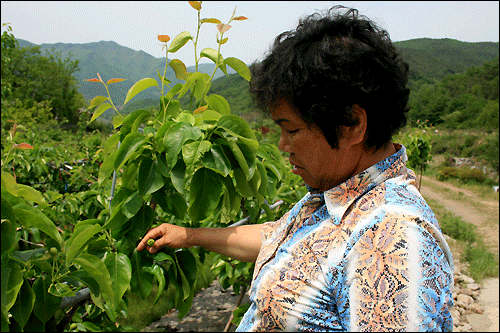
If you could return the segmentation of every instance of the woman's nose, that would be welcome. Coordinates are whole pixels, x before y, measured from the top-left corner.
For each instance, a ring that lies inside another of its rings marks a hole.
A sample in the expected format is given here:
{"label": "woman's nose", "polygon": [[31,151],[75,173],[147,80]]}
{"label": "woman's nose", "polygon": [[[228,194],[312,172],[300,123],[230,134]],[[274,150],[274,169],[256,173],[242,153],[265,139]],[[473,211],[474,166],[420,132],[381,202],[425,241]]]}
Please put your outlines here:
{"label": "woman's nose", "polygon": [[280,137],[279,144],[278,143],[278,148],[284,152],[290,153],[291,152],[290,149],[289,141],[284,134],[283,132]]}

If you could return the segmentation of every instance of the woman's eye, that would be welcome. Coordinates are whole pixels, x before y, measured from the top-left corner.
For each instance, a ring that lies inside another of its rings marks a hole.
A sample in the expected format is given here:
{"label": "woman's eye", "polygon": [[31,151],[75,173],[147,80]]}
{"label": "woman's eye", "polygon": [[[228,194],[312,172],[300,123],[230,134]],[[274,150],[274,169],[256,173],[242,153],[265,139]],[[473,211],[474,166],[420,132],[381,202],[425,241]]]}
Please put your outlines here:
{"label": "woman's eye", "polygon": [[290,134],[293,134],[299,131],[299,129],[294,129],[296,130],[290,130],[286,131]]}

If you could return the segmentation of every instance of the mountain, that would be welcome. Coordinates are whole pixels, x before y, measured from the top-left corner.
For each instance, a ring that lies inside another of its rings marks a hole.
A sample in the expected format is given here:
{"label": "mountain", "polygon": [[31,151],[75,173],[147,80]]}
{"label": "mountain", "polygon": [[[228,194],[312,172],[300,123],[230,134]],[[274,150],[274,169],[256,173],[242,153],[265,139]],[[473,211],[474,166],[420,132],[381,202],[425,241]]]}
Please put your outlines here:
{"label": "mountain", "polygon": [[403,57],[410,65],[410,69],[411,79],[426,78],[441,79],[447,75],[464,72],[466,68],[474,66],[480,66],[486,61],[493,59],[499,55],[499,42],[480,42],[470,43],[447,38],[443,39],[439,39],[421,38],[398,42],[394,42],[395,47],[400,50]]}
{"label": "mountain", "polygon": [[[163,73],[166,58],[156,58],[142,51],[136,51],[111,41],[101,41],[96,43],[78,44],[67,44],[61,43],[40,45],[41,51],[53,49],[65,58],[71,51],[72,59],[79,59],[79,70],[74,75],[79,83],[79,90],[88,101],[99,95],[107,95],[103,85],[84,81],[84,79],[95,78],[99,72],[104,81],[113,78],[123,78],[128,80],[110,85],[110,90],[115,105],[122,105],[128,89],[138,80],[148,77],[155,78],[159,82],[157,70]],[[472,43],[449,39],[436,39],[422,38],[393,43],[400,50],[404,59],[410,64],[410,90],[415,83],[430,82],[441,79],[447,75],[464,72],[467,68],[480,65],[487,61],[499,56],[499,42],[486,42]],[[237,114],[245,114],[255,109],[248,93],[248,83],[236,74],[225,76],[219,69],[214,78],[218,78],[212,84],[211,92],[224,96],[228,101],[233,112]],[[131,102],[154,105],[158,103],[159,91],[155,88],[149,88],[136,96]],[[169,67],[167,71],[167,77],[171,82],[170,87],[181,81],[176,79],[173,70]],[[214,68],[214,63],[199,65],[200,71],[211,74]],[[35,45],[27,41],[18,39],[20,46]],[[187,71],[194,72],[194,67],[190,66]],[[234,73],[232,69],[228,67],[228,73]]]}
{"label": "mountain", "polygon": [[[99,95],[108,96],[102,84],[85,81],[85,79],[96,78],[98,72],[104,81],[114,78],[124,78],[126,81],[109,85],[109,89],[114,103],[118,106],[122,105],[128,90],[134,83],[144,78],[155,78],[161,88],[161,84],[157,71],[163,74],[165,63],[165,58],[156,58],[143,51],[137,51],[120,45],[112,41],[101,41],[92,43],[78,44],[57,43],[39,45],[43,55],[47,51],[54,51],[64,58],[71,54],[71,59],[79,59],[79,70],[73,74],[78,81],[79,89],[87,101]],[[133,101],[144,99],[159,99],[160,91],[153,87],[145,90],[136,96]],[[199,64],[199,71],[210,74],[213,72],[215,65],[211,63]],[[171,88],[180,81],[176,78],[172,69],[168,66],[166,77],[171,83]],[[17,39],[20,47],[33,46],[37,45],[28,41]],[[221,71],[217,70],[214,78],[224,75]],[[194,72],[194,66],[189,66],[187,72]],[[229,66],[228,73],[235,73]]]}
{"label": "mountain", "polygon": [[[394,43],[396,48],[400,50],[403,58],[408,62],[410,70],[409,85],[410,90],[414,92],[424,83],[431,83],[440,80],[449,75],[465,72],[467,68],[476,67],[499,56],[499,42],[470,43],[449,39],[433,39],[423,38]],[[248,120],[255,120],[255,107],[248,90],[248,83],[236,74],[221,77],[214,81],[211,88],[211,92],[224,96],[231,107],[231,112],[243,116]]]}

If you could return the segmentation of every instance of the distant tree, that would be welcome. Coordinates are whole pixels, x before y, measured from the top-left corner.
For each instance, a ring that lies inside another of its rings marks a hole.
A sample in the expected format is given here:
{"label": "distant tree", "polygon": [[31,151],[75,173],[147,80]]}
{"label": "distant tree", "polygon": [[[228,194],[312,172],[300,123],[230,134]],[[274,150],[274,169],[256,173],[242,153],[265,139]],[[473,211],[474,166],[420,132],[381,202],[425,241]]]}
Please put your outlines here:
{"label": "distant tree", "polygon": [[26,108],[30,108],[44,101],[50,104],[50,108],[45,108],[52,113],[52,118],[62,121],[66,120],[72,123],[78,122],[79,116],[78,109],[86,105],[86,101],[77,89],[77,80],[71,75],[78,70],[78,60],[71,60],[69,55],[66,59],[62,59],[61,54],[53,50],[42,55],[39,46],[26,47],[20,48],[11,32],[10,25],[2,36],[2,100],[14,101],[19,100],[25,104]]}
{"label": "distant tree", "polygon": [[409,117],[411,121],[426,120],[432,125],[444,124],[447,128],[453,129],[476,128],[482,128],[488,130],[498,129],[499,71],[499,58],[498,57],[479,66],[468,68],[465,72],[448,76],[432,84],[421,84],[417,90],[411,92],[409,104],[410,108]]}
{"label": "distant tree", "polygon": [[432,160],[431,149],[432,148],[429,127],[419,122],[416,122],[415,127],[409,127],[401,136],[398,140],[407,148],[408,166],[413,169],[415,169],[419,177],[419,183],[418,188],[420,191],[423,172],[427,169],[428,163]]}

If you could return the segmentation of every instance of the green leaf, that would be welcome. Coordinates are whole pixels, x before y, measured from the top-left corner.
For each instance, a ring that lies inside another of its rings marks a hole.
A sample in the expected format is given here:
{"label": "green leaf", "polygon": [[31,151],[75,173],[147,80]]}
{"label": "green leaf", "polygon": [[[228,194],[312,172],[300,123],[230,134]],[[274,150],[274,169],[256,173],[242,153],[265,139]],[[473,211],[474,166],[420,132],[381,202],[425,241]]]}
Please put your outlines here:
{"label": "green leaf", "polygon": [[200,168],[194,174],[191,181],[191,190],[189,194],[189,199],[190,205],[189,210],[189,214],[192,220],[197,222],[205,219],[210,216],[216,207],[222,194],[222,184],[219,175],[213,171],[207,168]]}
{"label": "green leaf", "polygon": [[53,284],[52,283],[48,291],[51,294],[57,297],[70,297],[75,296],[75,292],[67,285],[69,284],[65,284],[58,282],[57,282]]}
{"label": "green leaf", "polygon": [[222,115],[218,112],[210,109],[208,109],[201,114],[201,118],[206,121],[210,121],[215,120],[215,121],[219,120]]}
{"label": "green leaf", "polygon": [[99,169],[98,178],[98,184],[100,185],[113,173],[114,169],[113,167],[116,154],[116,151],[115,151],[105,158]]}
{"label": "green leaf", "polygon": [[143,299],[146,299],[152,291],[152,287],[153,277],[150,275],[144,273],[142,269],[143,265],[139,252],[134,248],[131,261],[132,268],[131,289],[134,290],[138,290]]}
{"label": "green leaf", "polygon": [[225,98],[219,95],[215,94],[211,94],[211,95],[206,97],[205,100],[209,106],[210,109],[218,112],[223,115],[229,115],[230,113],[230,108],[229,104]]}
{"label": "green leaf", "polygon": [[[80,222],[76,225],[71,238],[67,241],[66,248],[66,266],[69,267],[74,259],[83,249],[87,243],[95,234],[99,232],[103,229],[100,224],[96,222],[100,220],[90,219],[92,220],[88,220]],[[95,223],[91,225],[86,223],[79,226],[82,222],[85,222],[88,221]]]}
{"label": "green leaf", "polygon": [[152,160],[151,158],[146,157],[142,159],[139,167],[138,178],[138,185],[139,195],[144,196],[156,191],[161,188],[164,184],[164,179],[160,173],[157,169],[157,162]]}
{"label": "green leaf", "polygon": [[19,291],[16,301],[10,310],[10,312],[15,321],[19,324],[21,328],[24,328],[29,319],[32,312],[35,301],[35,294],[26,277]]}
{"label": "green leaf", "polygon": [[[16,219],[11,206],[9,202],[2,197],[2,212],[1,233],[0,231],[1,239],[1,251],[2,255],[5,253],[14,245],[16,236],[16,230],[15,226],[16,224]],[[10,213],[8,214],[10,217],[4,221],[4,214],[7,215],[6,210],[8,206],[4,205],[4,200],[10,207]]]}
{"label": "green leaf", "polygon": [[180,80],[184,80],[184,81],[188,79],[188,74],[186,66],[181,60],[177,59],[173,59],[169,62],[169,66],[174,70],[176,78]]}
{"label": "green leaf", "polygon": [[134,97],[134,96],[148,88],[155,86],[158,87],[158,83],[155,79],[149,78],[145,78],[136,82],[128,91],[125,100],[123,104],[124,105]]}
{"label": "green leaf", "polygon": [[5,189],[7,192],[16,197],[18,196],[18,192],[17,183],[14,177],[14,176],[7,172],[1,171],[1,185],[2,189],[6,188]]}
{"label": "green leaf", "polygon": [[194,289],[191,289],[191,290],[187,298],[182,301],[183,302],[178,303],[177,307],[178,311],[178,315],[177,316],[179,320],[182,320],[187,314],[191,308],[193,302],[194,296]]}
{"label": "green leaf", "polygon": [[117,115],[115,116],[114,116],[112,121],[113,125],[114,130],[115,129],[122,125],[124,118],[122,115]]}
{"label": "green leaf", "polygon": [[206,140],[196,141],[186,144],[182,146],[182,155],[186,165],[191,165],[197,162],[205,152],[209,150],[212,144]]}
{"label": "green leaf", "polygon": [[16,264],[11,267],[2,265],[1,270],[1,301],[2,313],[7,313],[15,303],[17,297],[23,283],[23,277],[20,265]]}
{"label": "green leaf", "polygon": [[263,164],[259,161],[257,161],[257,170],[256,174],[259,173],[260,177],[260,183],[258,189],[259,193],[264,197],[268,197],[269,194],[268,189],[268,185],[267,172]]}
{"label": "green leaf", "polygon": [[153,265],[152,270],[154,275],[157,279],[159,284],[157,294],[153,303],[154,304],[156,304],[159,299],[165,288],[166,282],[163,269],[158,265],[154,264],[156,265]]}
{"label": "green leaf", "polygon": [[90,123],[96,119],[100,116],[106,111],[111,108],[112,108],[112,105],[109,103],[108,102],[100,104],[94,112],[89,122]]}
{"label": "green leaf", "polygon": [[187,43],[188,41],[192,39],[192,37],[188,31],[184,31],[184,32],[179,33],[172,41],[169,48],[168,47],[168,52],[174,53]]}
{"label": "green leaf", "polygon": [[173,97],[182,89],[183,85],[182,83],[177,83],[174,87],[173,86],[165,96],[168,100],[172,100]]}
{"label": "green leaf", "polygon": [[[139,109],[132,112],[125,117],[122,124],[123,126],[120,132],[123,133],[127,134],[131,132],[136,132],[140,125],[142,124],[143,120],[151,116],[150,112],[146,110],[142,109]],[[126,128],[126,130],[123,129]]]}
{"label": "green leaf", "polygon": [[17,190],[18,196],[20,196],[27,200],[32,201],[40,205],[43,204],[47,204],[43,196],[40,192],[29,186],[22,184],[17,184]]}
{"label": "green leaf", "polygon": [[[239,166],[245,174],[247,181],[252,178],[256,168],[255,163],[254,155],[252,155],[252,151],[244,145],[239,145],[233,141],[228,141],[229,146]],[[233,166],[236,167],[238,166]]]}
{"label": "green leaf", "polygon": [[222,56],[217,50],[210,48],[204,48],[200,53],[200,57],[204,57],[208,58],[214,62],[222,71],[225,75],[228,75],[226,67],[224,60]]}
{"label": "green leaf", "polygon": [[121,209],[116,209],[118,210],[113,210],[111,215],[108,221],[103,225],[103,229],[109,229],[111,230],[116,229],[120,227],[126,223],[129,219],[122,211]]}
{"label": "green leaf", "polygon": [[145,136],[138,132],[134,132],[127,135],[123,141],[118,149],[114,163],[114,170],[118,171],[117,170],[121,168],[123,164],[127,161],[131,154],[138,148],[140,144],[144,142]]}
{"label": "green leaf", "polygon": [[102,260],[95,256],[90,254],[82,253],[78,257],[74,259],[74,263],[79,265],[91,275],[97,282],[99,284],[100,290],[105,300],[112,308],[116,308],[114,301],[114,292],[112,287],[111,278],[108,270],[106,266]]}
{"label": "green leaf", "polygon": [[105,101],[108,100],[109,102],[109,99],[107,97],[103,96],[97,96],[93,98],[88,107],[88,109],[91,109],[99,105]]}
{"label": "green leaf", "polygon": [[126,199],[121,206],[121,211],[127,218],[131,218],[139,211],[142,206],[142,198],[136,190],[135,192]]}
{"label": "green leaf", "polygon": [[29,206],[25,204],[19,204],[15,206],[14,205],[13,210],[20,223],[27,228],[31,227],[35,227],[37,228],[55,240],[59,243],[63,242],[61,236],[54,223],[43,214],[39,209]]}
{"label": "green leaf", "polygon": [[202,77],[196,80],[194,85],[193,94],[197,102],[201,100],[206,96],[206,92],[209,90],[211,83],[210,78],[207,74],[203,73]]}
{"label": "green leaf", "polygon": [[212,170],[217,172],[225,177],[228,175],[231,170],[231,164],[220,145],[212,145],[210,151],[206,153],[203,157],[203,162],[202,160],[203,165]]}
{"label": "green leaf", "polygon": [[236,182],[236,189],[239,194],[243,197],[255,197],[256,195],[255,191],[253,191],[253,186],[251,186],[249,181],[247,180],[245,172],[240,168],[237,168],[233,169],[234,174],[234,178]]}
{"label": "green leaf", "polygon": [[155,221],[156,215],[154,210],[148,205],[142,205],[138,212],[130,219],[131,228],[128,232],[128,236],[132,239],[136,239],[143,236],[151,227]]}
{"label": "green leaf", "polygon": [[173,118],[177,117],[182,110],[180,102],[177,100],[170,100],[167,104],[165,112],[165,116],[167,117],[171,116]]}
{"label": "green leaf", "polygon": [[193,127],[195,124],[195,119],[194,115],[188,112],[182,112],[176,117],[176,121],[179,122],[185,122],[191,124]]}
{"label": "green leaf", "polygon": [[176,261],[178,276],[180,278],[180,282],[183,294],[183,296],[180,300],[181,302],[186,300],[189,296],[191,292],[191,287],[178,261],[176,259]]}
{"label": "green leaf", "polygon": [[194,127],[190,124],[185,122],[179,122],[169,128],[165,134],[163,141],[164,145],[166,149],[166,156],[167,166],[170,170],[174,167],[177,161],[179,152],[181,151],[183,145],[189,140],[199,140],[202,136],[202,132],[198,127]]}
{"label": "green leaf", "polygon": [[232,68],[243,78],[248,81],[250,81],[251,77],[251,73],[247,65],[242,61],[236,58],[232,57],[227,57],[224,61],[225,64]]}
{"label": "green leaf", "polygon": [[43,276],[39,276],[34,282],[32,287],[35,294],[35,302],[33,308],[33,312],[38,319],[44,323],[48,321],[55,313],[59,309],[62,299],[61,297],[57,297],[53,295],[48,292],[50,286],[51,280],[50,276],[45,275]]}
{"label": "green leaf", "polygon": [[182,195],[178,192],[171,194],[166,195],[165,191],[160,190],[152,194],[154,199],[163,210],[166,213],[173,215],[180,220],[183,219],[187,210],[187,205],[186,201]]}
{"label": "green leaf", "polygon": [[115,304],[119,303],[127,289],[130,287],[130,283],[132,274],[132,266],[130,260],[126,255],[122,253],[108,252],[104,261],[109,273],[111,280],[111,284],[115,293]]}
{"label": "green leaf", "polygon": [[225,129],[229,133],[235,136],[240,137],[247,138],[256,141],[255,135],[253,131],[248,124],[244,119],[236,115],[232,115],[228,114],[230,115],[225,115],[219,119],[218,124],[217,122],[217,127]]}
{"label": "green leaf", "polygon": [[[185,93],[195,85],[197,80],[203,78],[204,73],[196,72],[194,73],[190,73],[188,78],[181,88],[178,93],[178,97],[179,99],[183,97]],[[209,74],[204,74],[207,75]]]}
{"label": "green leaf", "polygon": [[[85,270],[81,269],[80,269],[79,270],[73,271],[68,274],[68,279],[71,280],[75,279],[76,280],[80,282],[89,288],[92,294],[96,295],[100,295],[100,289],[99,285],[95,279]],[[102,304],[95,304],[97,305],[101,308],[102,308]]]}
{"label": "green leaf", "polygon": [[197,276],[197,267],[196,260],[194,256],[189,249],[183,249],[182,250],[175,252],[176,258],[178,260],[179,266],[183,272],[191,288],[193,287]]}
{"label": "green leaf", "polygon": [[171,179],[172,183],[177,191],[182,194],[184,194],[184,184],[185,180],[186,166],[183,160],[182,159],[178,159],[176,164],[175,165],[172,169],[171,174]]}

